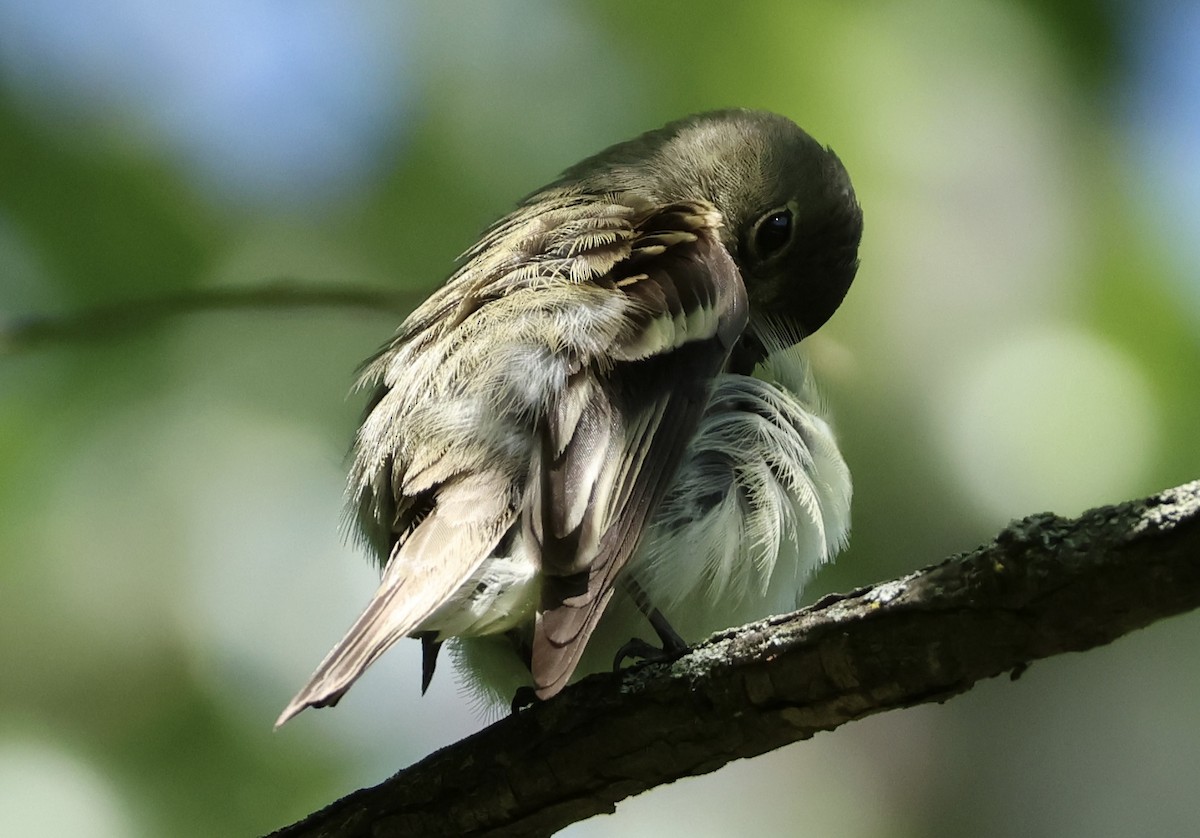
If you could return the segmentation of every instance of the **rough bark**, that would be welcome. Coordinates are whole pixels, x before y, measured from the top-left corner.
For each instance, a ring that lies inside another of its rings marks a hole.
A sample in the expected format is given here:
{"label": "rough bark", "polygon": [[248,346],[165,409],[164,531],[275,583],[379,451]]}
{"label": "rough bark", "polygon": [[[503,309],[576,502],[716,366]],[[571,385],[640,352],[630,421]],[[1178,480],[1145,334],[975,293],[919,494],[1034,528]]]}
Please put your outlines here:
{"label": "rough bark", "polygon": [[895,580],[823,600],[799,612],[744,626],[714,637],[674,663],[586,679],[550,701],[532,706],[424,759],[376,787],[360,790],[274,835],[283,838],[469,835],[510,836],[544,835],[597,813],[611,812],[619,800],[678,778],[710,772],[733,760],[753,756],[874,713],[944,699],[969,689],[977,681],[1011,671],[1014,677],[1032,660],[1096,647],[1153,622],[1200,606],[1200,484],[1199,480],[1146,499],[1092,510],[1074,521],[1043,513],[1012,524],[990,544]]}

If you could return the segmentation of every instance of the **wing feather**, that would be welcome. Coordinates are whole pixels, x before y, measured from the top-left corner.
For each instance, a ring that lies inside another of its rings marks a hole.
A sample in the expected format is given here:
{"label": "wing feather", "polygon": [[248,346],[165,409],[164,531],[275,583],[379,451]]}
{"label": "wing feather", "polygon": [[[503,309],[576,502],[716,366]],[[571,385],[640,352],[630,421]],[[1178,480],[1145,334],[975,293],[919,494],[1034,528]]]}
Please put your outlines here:
{"label": "wing feather", "polygon": [[643,247],[636,241],[628,270],[644,274],[633,282],[611,275],[612,286],[635,302],[630,330],[621,344],[613,348],[610,364],[585,371],[586,382],[567,398],[586,399],[586,405],[567,414],[577,418],[570,430],[554,424],[562,414],[552,414],[533,466],[535,492],[529,503],[531,536],[538,542],[542,558],[543,590],[532,650],[532,672],[539,697],[557,694],[571,676],[588,639],[612,595],[616,578],[639,544],[650,516],[670,485],[686,447],[703,414],[712,385],[746,323],[745,291],[734,263],[711,228],[693,224],[697,212],[673,208],[653,221],[672,227],[697,226],[678,235],[656,234],[651,245]]}

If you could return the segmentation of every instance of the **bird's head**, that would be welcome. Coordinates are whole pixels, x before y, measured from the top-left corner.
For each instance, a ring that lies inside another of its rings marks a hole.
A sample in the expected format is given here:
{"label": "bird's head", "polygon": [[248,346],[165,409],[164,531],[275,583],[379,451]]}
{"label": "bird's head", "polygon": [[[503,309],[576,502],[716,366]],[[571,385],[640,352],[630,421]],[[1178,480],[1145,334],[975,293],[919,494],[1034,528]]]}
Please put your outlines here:
{"label": "bird's head", "polygon": [[840,305],[856,273],[863,216],[847,173],[837,156],[783,116],[761,111],[727,111],[697,116],[675,124],[675,135],[664,142],[658,154],[664,190],[681,198],[701,196],[713,203],[725,218],[724,242],[740,268],[754,313],[795,321],[804,337],[820,328]]}
{"label": "bird's head", "polygon": [[724,218],[723,242],[740,268],[754,315],[795,323],[802,338],[818,330],[840,305],[856,273],[863,217],[848,175],[838,157],[786,118],[766,111],[726,110],[693,115],[612,147],[566,172],[561,182],[582,182],[604,190],[640,192],[653,202],[669,203],[702,199],[714,205]]}

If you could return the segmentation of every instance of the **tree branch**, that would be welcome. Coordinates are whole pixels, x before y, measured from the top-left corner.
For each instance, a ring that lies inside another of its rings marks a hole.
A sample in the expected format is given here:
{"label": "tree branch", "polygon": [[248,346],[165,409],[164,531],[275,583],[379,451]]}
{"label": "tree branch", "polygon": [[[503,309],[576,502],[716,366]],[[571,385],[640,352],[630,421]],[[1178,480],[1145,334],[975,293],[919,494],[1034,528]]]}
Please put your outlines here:
{"label": "tree branch", "polygon": [[735,759],[754,756],[874,713],[948,698],[969,689],[977,681],[1010,671],[1015,679],[1031,660],[1096,647],[1157,620],[1200,607],[1200,480],[1143,500],[1092,510],[1074,521],[1043,513],[1012,524],[990,544],[896,580],[825,599],[801,611],[718,634],[672,664],[644,666],[630,672],[589,677],[548,702],[530,707],[429,756],[376,787],[360,790],[274,835],[278,838],[308,838],[461,835],[517,836],[544,835],[597,813],[610,812],[624,798],[678,778],[710,772]]}
{"label": "tree branch", "polygon": [[0,357],[41,348],[50,345],[64,345],[128,335],[157,324],[170,317],[212,311],[330,308],[357,309],[374,313],[385,312],[404,316],[427,295],[427,291],[387,290],[280,278],[253,286],[195,289],[171,295],[105,304],[73,313],[58,315],[35,315],[0,319]]}

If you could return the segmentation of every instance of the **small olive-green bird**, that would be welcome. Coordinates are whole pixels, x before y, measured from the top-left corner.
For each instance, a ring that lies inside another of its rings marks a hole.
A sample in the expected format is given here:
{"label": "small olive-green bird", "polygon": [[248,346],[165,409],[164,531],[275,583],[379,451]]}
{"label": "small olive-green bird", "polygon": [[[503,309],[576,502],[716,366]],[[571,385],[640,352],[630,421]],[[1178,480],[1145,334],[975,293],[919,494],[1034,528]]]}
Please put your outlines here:
{"label": "small olive-green bird", "polygon": [[825,323],[842,301],[857,271],[862,215],[847,173],[837,156],[784,117],[763,111],[725,110],[688,117],[609,148],[571,168],[488,229],[444,285],[406,319],[396,334],[365,366],[360,383],[373,392],[355,443],[347,491],[358,530],[382,562],[382,581],[365,610],[279,717],[280,725],[306,707],[334,705],[371,663],[402,637],[423,641],[423,689],[428,686],[442,642],[451,639],[459,666],[484,698],[506,700],[523,684],[546,700],[580,672],[625,651],[647,652],[650,628],[670,655],[716,629],[794,608],[808,575],[842,547],[849,528],[850,478],[803,364],[791,347]]}

